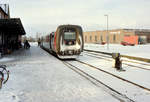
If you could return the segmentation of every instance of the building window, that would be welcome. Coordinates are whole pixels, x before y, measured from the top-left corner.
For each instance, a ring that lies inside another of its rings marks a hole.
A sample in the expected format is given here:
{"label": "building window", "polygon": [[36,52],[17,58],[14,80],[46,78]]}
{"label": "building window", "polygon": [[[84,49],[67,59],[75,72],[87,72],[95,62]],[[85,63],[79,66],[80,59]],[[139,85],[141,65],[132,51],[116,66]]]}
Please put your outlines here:
{"label": "building window", "polygon": [[114,35],[113,37],[114,43],[116,40],[116,35]]}
{"label": "building window", "polygon": [[2,15],[0,11],[0,20],[2,17]]}
{"label": "building window", "polygon": [[95,36],[95,42],[97,42],[97,36]]}
{"label": "building window", "polygon": [[101,42],[103,42],[103,38],[104,37],[100,36]]}
{"label": "building window", "polygon": [[92,36],[90,36],[90,41],[92,41]]}
{"label": "building window", "polygon": [[3,13],[0,12],[0,19],[3,19],[4,17]]}
{"label": "building window", "polygon": [[4,15],[2,13],[1,15],[1,19],[4,19]]}
{"label": "building window", "polygon": [[85,42],[87,42],[87,36],[85,36]]}

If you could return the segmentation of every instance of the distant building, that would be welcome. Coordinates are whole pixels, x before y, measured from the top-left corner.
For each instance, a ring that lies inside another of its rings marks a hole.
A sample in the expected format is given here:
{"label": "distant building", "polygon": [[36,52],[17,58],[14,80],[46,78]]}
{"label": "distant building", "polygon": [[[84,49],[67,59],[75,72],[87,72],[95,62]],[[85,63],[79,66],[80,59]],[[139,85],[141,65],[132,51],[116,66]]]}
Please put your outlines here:
{"label": "distant building", "polygon": [[100,31],[92,31],[84,32],[84,42],[87,43],[103,43],[103,42],[107,43],[107,39],[110,39],[108,41],[110,42],[108,43],[120,44],[122,42],[127,42],[135,44],[150,43],[150,29],[116,29],[114,30],[109,30],[107,35],[107,31],[106,30]]}

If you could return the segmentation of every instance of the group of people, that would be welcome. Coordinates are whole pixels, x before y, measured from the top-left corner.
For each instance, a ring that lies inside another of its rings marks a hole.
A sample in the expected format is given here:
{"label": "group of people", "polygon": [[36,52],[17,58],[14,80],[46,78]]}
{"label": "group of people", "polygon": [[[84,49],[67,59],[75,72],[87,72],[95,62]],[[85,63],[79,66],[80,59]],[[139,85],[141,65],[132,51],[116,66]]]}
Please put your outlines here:
{"label": "group of people", "polygon": [[28,41],[28,40],[25,40],[24,44],[24,48],[27,49],[31,48],[30,47],[30,45]]}
{"label": "group of people", "polygon": [[[6,44],[2,45],[4,46],[0,45],[1,50],[0,48],[0,52],[6,54],[4,53],[10,54],[12,51],[17,50],[21,48],[28,49],[31,47],[29,41],[27,40],[26,39],[23,43],[23,45],[21,41],[17,41],[13,40],[12,41],[8,41]],[[41,44],[41,40],[39,38],[38,40],[37,43],[38,41],[38,46],[42,45]]]}
{"label": "group of people", "polygon": [[[29,40],[25,40],[24,43],[24,47],[25,49],[29,49],[30,47],[30,45],[28,41]],[[41,39],[39,37],[38,42],[38,46],[42,45],[41,44]]]}
{"label": "group of people", "polygon": [[[29,49],[30,47],[30,45],[27,39],[26,41],[25,39],[24,43],[24,47],[25,49]],[[39,38],[37,42],[38,42],[38,46],[42,45],[41,44],[41,39]]]}
{"label": "group of people", "polygon": [[5,45],[4,43],[4,48],[6,48],[13,51],[16,50],[17,50],[22,47],[21,42],[22,41],[17,41],[11,40],[13,41],[8,41]]}
{"label": "group of people", "polygon": [[[30,47],[30,45],[27,39],[26,41],[25,39],[24,44],[24,49],[29,49]],[[17,45],[15,43],[16,46],[14,47],[18,47],[21,48],[22,47],[21,42],[18,42]],[[39,40],[38,38],[38,46],[40,46],[41,42],[40,38]]]}
{"label": "group of people", "polygon": [[30,48],[30,44],[29,44],[28,40],[26,40],[24,41],[24,45],[22,44],[20,40],[19,41],[13,40],[8,40],[6,43],[0,46],[0,53],[5,54],[11,54],[12,52],[21,48],[24,47],[24,49],[29,49]]}

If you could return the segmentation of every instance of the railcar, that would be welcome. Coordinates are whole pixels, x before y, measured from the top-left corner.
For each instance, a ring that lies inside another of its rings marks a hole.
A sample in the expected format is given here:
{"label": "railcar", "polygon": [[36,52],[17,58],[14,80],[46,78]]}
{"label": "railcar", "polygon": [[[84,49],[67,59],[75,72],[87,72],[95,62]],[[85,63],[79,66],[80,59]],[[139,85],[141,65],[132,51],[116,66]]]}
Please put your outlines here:
{"label": "railcar", "polygon": [[76,25],[61,25],[57,28],[56,32],[53,32],[46,36],[42,38],[42,42],[41,46],[45,49],[52,53],[54,53],[58,57],[62,59],[68,59],[73,58],[73,59],[78,57],[81,53],[83,50],[84,44],[82,28],[80,26]]}

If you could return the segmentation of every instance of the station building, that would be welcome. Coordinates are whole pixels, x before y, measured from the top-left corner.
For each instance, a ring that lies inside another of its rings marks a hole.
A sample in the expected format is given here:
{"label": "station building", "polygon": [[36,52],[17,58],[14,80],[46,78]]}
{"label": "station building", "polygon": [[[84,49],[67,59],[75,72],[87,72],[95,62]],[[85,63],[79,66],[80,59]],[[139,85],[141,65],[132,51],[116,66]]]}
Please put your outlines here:
{"label": "station building", "polygon": [[111,43],[115,44],[119,44],[123,42],[126,42],[134,44],[141,44],[150,43],[150,29],[116,29],[112,30],[108,30],[108,33],[107,30],[97,31],[92,31],[84,32],[84,42],[87,43],[106,43],[108,38],[108,42]]}
{"label": "station building", "polygon": [[19,44],[21,43],[21,39],[22,35],[25,35],[25,31],[21,22],[20,18],[10,18],[9,7],[9,5],[7,4],[0,4],[0,53],[5,54],[12,52],[14,50],[19,49]]}

